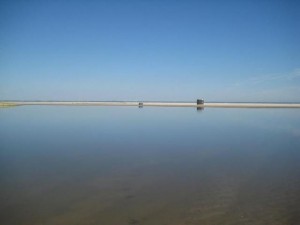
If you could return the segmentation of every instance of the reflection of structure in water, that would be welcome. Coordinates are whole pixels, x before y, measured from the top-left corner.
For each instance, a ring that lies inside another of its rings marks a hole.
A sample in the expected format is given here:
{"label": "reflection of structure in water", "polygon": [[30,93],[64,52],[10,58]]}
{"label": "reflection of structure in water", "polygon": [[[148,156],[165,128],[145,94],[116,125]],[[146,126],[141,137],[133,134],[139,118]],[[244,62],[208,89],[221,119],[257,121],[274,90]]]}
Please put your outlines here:
{"label": "reflection of structure in water", "polygon": [[197,107],[197,111],[203,111],[204,109],[204,107]]}
{"label": "reflection of structure in water", "polygon": [[204,100],[202,99],[197,99],[197,111],[200,111],[204,110],[204,105],[203,107],[204,103]]}

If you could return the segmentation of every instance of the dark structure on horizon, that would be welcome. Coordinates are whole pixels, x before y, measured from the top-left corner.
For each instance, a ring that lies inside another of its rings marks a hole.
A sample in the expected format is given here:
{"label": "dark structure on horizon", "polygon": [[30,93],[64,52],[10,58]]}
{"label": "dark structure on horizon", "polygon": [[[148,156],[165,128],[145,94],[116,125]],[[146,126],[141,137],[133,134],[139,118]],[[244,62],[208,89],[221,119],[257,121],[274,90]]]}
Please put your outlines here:
{"label": "dark structure on horizon", "polygon": [[204,105],[203,107],[204,103],[204,100],[202,99],[197,99],[197,111],[200,111],[204,110]]}
{"label": "dark structure on horizon", "polygon": [[203,105],[204,104],[204,100],[202,99],[197,99],[197,105]]}

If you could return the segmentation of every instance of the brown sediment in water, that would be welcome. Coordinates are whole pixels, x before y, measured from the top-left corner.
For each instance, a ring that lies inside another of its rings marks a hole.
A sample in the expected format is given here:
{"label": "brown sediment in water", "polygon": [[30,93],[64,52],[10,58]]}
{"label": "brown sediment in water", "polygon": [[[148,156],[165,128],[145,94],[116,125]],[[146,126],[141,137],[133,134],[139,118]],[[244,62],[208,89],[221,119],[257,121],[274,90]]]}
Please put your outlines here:
{"label": "brown sediment in water", "polygon": [[[2,112],[1,131],[1,158],[0,201],[0,224],[19,225],[85,224],[126,225],[174,225],[223,224],[249,224],[256,225],[267,224],[278,225],[299,224],[299,145],[299,138],[293,136],[292,131],[299,128],[299,118],[297,110],[285,110],[270,114],[268,110],[256,111],[238,110],[234,113],[225,113],[221,110],[199,116],[186,110],[158,110],[161,114],[151,112],[147,115],[131,110],[129,114],[110,108],[101,112],[96,107],[89,110],[73,110],[70,106],[67,111],[40,107],[36,110],[19,107],[16,113]],[[26,116],[21,115],[23,108]],[[289,133],[284,129],[289,126]],[[244,119],[236,120],[236,116]],[[276,122],[276,130],[272,125]]]}

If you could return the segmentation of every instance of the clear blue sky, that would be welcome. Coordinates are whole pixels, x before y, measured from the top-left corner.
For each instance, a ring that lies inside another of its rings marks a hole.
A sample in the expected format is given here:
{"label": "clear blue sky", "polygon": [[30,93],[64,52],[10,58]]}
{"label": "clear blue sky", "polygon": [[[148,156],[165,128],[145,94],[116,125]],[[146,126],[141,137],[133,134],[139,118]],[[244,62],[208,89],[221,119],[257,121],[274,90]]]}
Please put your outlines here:
{"label": "clear blue sky", "polygon": [[169,0],[77,1],[54,0],[50,1],[29,1],[0,0],[0,99],[53,100],[180,100],[193,101],[197,98],[201,97],[211,101],[300,101],[300,1],[295,0],[251,1],[208,1]]}

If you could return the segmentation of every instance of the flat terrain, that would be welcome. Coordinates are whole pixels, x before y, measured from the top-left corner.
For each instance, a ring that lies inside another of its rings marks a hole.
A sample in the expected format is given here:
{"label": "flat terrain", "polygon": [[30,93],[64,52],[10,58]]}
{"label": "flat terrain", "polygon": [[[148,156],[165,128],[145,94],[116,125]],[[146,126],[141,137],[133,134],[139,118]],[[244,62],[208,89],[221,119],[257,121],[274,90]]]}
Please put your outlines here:
{"label": "flat terrain", "polygon": [[300,108],[300,103],[206,103],[198,105],[193,102],[154,102],[122,101],[14,101],[10,102],[0,102],[0,107],[20,106],[25,105],[37,105],[70,106],[142,106],[163,107],[207,107],[230,108]]}

